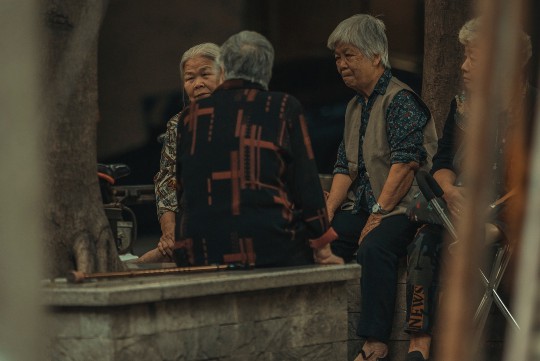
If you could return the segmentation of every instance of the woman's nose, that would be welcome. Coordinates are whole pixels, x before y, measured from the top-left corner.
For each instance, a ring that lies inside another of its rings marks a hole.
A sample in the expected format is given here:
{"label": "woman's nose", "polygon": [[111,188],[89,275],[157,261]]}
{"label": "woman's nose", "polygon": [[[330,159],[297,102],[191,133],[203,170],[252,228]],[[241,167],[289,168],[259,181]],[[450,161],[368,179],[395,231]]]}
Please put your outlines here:
{"label": "woman's nose", "polygon": [[196,80],[194,88],[197,89],[198,89],[205,86],[204,81],[201,79],[197,79],[199,80]]}
{"label": "woman's nose", "polygon": [[342,70],[346,69],[346,62],[342,59],[340,59],[336,61],[337,66],[338,70]]}
{"label": "woman's nose", "polygon": [[461,66],[461,70],[464,72],[468,72],[470,68],[470,63],[468,58],[466,58],[462,64]]}

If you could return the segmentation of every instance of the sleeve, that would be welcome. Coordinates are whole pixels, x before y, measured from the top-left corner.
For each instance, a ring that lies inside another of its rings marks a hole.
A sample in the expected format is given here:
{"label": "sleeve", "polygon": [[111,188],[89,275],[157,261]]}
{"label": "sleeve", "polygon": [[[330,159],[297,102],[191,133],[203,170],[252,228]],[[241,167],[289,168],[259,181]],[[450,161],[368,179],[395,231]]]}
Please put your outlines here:
{"label": "sleeve", "polygon": [[330,230],[325,201],[319,178],[316,164],[306,121],[302,112],[299,102],[293,98],[289,98],[289,113],[287,117],[292,158],[287,172],[290,172],[289,185],[292,200],[296,209],[301,211],[302,220],[306,226],[308,239],[318,239],[326,235]]}
{"label": "sleeve", "polygon": [[442,137],[439,139],[437,151],[433,159],[433,164],[431,172],[432,174],[441,169],[448,169],[455,172],[453,161],[455,154],[455,140],[456,127],[455,114],[457,110],[457,104],[455,98],[451,103],[450,110],[445,123]]}
{"label": "sleeve", "polygon": [[166,211],[178,212],[178,207],[176,191],[176,157],[177,129],[180,113],[169,120],[167,124],[167,128],[163,146],[161,152],[160,167],[158,172],[154,178],[157,212],[158,220]]}
{"label": "sleeve", "polygon": [[393,98],[388,108],[386,116],[387,122],[387,137],[390,148],[390,160],[392,164],[415,162],[421,164],[427,159],[427,153],[423,145],[424,141],[424,136],[423,132],[428,120],[428,114],[422,105],[420,105],[415,96],[407,90],[402,90]]}
{"label": "sleeve", "polygon": [[349,171],[348,164],[345,151],[344,141],[342,140],[340,144],[338,149],[336,162],[334,166],[333,174],[344,174],[349,175]]}

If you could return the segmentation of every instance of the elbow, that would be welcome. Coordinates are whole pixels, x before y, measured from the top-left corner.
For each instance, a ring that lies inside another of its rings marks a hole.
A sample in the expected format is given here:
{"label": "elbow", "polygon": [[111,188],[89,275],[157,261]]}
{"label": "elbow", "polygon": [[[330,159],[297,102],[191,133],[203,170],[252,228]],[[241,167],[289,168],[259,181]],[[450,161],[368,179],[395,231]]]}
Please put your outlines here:
{"label": "elbow", "polygon": [[406,163],[406,167],[411,171],[414,172],[418,171],[420,167],[420,164],[417,162],[413,161],[413,162]]}

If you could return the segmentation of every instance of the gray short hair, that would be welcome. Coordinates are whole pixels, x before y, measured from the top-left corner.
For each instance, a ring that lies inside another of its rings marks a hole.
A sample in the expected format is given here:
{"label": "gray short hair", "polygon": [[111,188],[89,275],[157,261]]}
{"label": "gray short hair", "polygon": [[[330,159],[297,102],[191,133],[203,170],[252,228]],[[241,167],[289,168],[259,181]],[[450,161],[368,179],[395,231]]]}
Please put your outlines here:
{"label": "gray short hair", "polygon": [[470,45],[474,42],[477,38],[481,23],[481,18],[475,18],[466,22],[461,28],[459,32],[459,40],[461,44],[465,46]]}
{"label": "gray short hair", "polygon": [[385,24],[380,20],[370,15],[364,14],[358,14],[342,21],[331,34],[328,39],[327,46],[330,50],[335,50],[339,43],[347,44],[351,44],[358,48],[363,55],[371,59],[378,55],[381,57],[381,62],[385,68],[390,68],[388,56],[388,43],[385,31]]}
{"label": "gray short hair", "polygon": [[[465,46],[471,45],[476,41],[480,31],[482,24],[482,17],[477,17],[466,22],[462,27],[459,32],[459,42]],[[526,32],[521,31],[519,38],[519,48],[522,66],[526,65],[530,59],[532,55],[532,46],[530,36],[525,33]]]}
{"label": "gray short hair", "polygon": [[274,49],[270,42],[262,35],[256,32],[250,31],[242,31],[232,36],[223,43],[221,47],[221,60],[224,70],[224,79],[242,79],[258,83],[267,88],[272,75],[272,69],[274,58]]}
{"label": "gray short hair", "polygon": [[186,62],[191,59],[198,57],[203,57],[207,58],[213,62],[218,73],[220,72],[219,61],[220,54],[220,50],[219,46],[213,43],[203,43],[194,46],[184,52],[181,58],[179,66],[181,78],[183,82],[184,76],[184,67]]}

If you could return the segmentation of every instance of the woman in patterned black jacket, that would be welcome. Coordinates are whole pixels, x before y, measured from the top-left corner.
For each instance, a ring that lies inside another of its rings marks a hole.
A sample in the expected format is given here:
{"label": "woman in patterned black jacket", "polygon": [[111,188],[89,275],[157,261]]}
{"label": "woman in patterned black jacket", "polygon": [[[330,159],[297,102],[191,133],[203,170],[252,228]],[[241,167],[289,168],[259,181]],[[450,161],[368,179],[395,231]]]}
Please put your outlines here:
{"label": "woman in patterned black jacket", "polygon": [[318,247],[324,246],[336,236],[329,226],[325,204],[306,124],[299,102],[289,94],[267,91],[274,55],[272,46],[265,37],[255,32],[244,31],[230,37],[220,48],[225,81],[210,97],[196,101],[179,118],[176,172],[178,193],[183,201],[183,219],[181,227],[181,241],[193,246],[188,248],[191,263],[199,265],[210,264],[241,263],[253,266],[287,266],[313,263],[313,258],[308,240]]}

